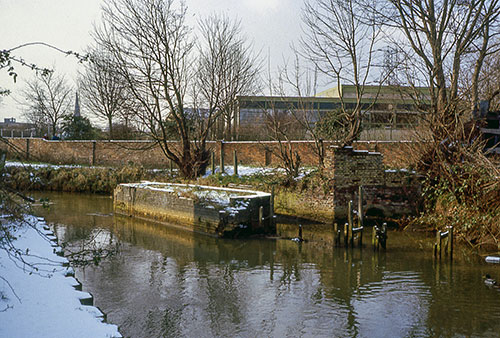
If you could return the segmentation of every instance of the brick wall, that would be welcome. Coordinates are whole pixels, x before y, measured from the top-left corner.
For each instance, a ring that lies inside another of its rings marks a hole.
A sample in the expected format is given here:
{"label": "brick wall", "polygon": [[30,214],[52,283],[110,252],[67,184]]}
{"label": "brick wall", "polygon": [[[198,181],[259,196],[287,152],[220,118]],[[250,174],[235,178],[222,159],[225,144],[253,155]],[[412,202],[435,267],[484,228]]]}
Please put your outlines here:
{"label": "brick wall", "polygon": [[[170,164],[159,147],[150,141],[52,141],[36,138],[8,138],[8,145],[0,141],[0,149],[7,150],[10,159],[18,158],[19,159],[57,164],[73,164],[107,166],[121,166],[133,163],[152,168],[167,168]],[[223,147],[226,165],[233,165],[233,153],[236,149],[239,164],[250,165],[262,166],[279,164],[279,143],[270,141],[264,142],[247,141],[238,142],[224,142]],[[385,165],[392,167],[401,156],[402,149],[410,149],[417,144],[412,142],[372,141],[359,141],[354,144],[355,149],[381,152],[384,156],[383,160]],[[313,141],[295,141],[291,143],[293,152],[297,151],[304,165],[318,165],[318,160],[316,148]],[[209,141],[207,147],[215,152],[215,156],[218,166],[221,142],[215,141]],[[333,143],[324,141],[324,147],[327,148]],[[176,146],[177,142],[172,142],[172,146]]]}
{"label": "brick wall", "polygon": [[348,201],[353,200],[355,208],[358,202],[359,186],[363,186],[364,211],[374,216],[393,216],[413,214],[418,210],[421,193],[419,178],[415,173],[405,170],[384,170],[383,155],[377,152],[355,150],[351,147],[342,148],[330,147],[326,152],[325,166],[332,185],[334,217],[338,219],[346,219]]}

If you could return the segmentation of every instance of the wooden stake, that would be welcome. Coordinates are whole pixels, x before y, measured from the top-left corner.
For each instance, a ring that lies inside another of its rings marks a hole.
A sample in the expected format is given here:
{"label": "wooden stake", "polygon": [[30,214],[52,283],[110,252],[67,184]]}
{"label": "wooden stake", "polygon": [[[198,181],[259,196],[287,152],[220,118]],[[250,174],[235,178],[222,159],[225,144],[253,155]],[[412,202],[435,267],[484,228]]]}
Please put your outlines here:
{"label": "wooden stake", "polygon": [[220,172],[221,174],[225,172],[224,169],[224,141],[220,141]]}
{"label": "wooden stake", "polygon": [[352,247],[354,243],[353,236],[353,230],[352,232],[353,226],[353,208],[352,210],[353,205],[353,201],[351,199],[348,204],[348,232],[349,242]]}
{"label": "wooden stake", "polygon": [[235,149],[233,152],[233,159],[234,171],[233,175],[236,176],[238,176],[238,169],[237,156],[237,152]]}
{"label": "wooden stake", "polygon": [[344,242],[346,248],[348,246],[349,234],[349,225],[350,224],[346,223],[344,225]]}
{"label": "wooden stake", "polygon": [[450,259],[452,259],[453,253],[453,226],[449,226],[448,235],[447,251]]}
{"label": "wooden stake", "polygon": [[215,152],[213,151],[211,151],[211,174],[214,175],[215,175]]}
{"label": "wooden stake", "polygon": [[361,186],[359,186],[358,191],[358,225],[359,227],[363,227],[364,223],[363,212],[363,187]]}
{"label": "wooden stake", "polygon": [[274,220],[274,206],[275,192],[275,188],[273,185],[271,188],[270,206],[270,215],[271,221]]}
{"label": "wooden stake", "polygon": [[381,229],[379,229],[378,234],[378,244],[385,250],[386,250],[387,232],[387,223],[384,222]]}
{"label": "wooden stake", "polygon": [[441,257],[441,231],[437,231],[436,236],[436,257]]}
{"label": "wooden stake", "polygon": [[338,242],[339,239],[338,234],[339,234],[338,229],[338,224],[335,222],[333,225],[333,229],[334,245],[335,247],[338,246],[339,243]]}
{"label": "wooden stake", "polygon": [[259,223],[259,228],[262,227],[262,224],[264,216],[264,210],[263,206],[260,206],[259,209],[259,220],[258,225]]}

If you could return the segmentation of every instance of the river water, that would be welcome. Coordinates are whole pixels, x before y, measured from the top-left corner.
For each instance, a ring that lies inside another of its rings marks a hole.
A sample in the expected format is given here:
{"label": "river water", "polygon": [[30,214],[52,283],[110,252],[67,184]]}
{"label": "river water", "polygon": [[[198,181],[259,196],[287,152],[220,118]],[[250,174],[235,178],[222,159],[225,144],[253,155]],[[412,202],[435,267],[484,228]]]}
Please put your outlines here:
{"label": "river water", "polygon": [[[367,232],[363,249],[333,248],[331,227],[322,225],[304,225],[303,237],[309,241],[302,243],[281,239],[256,239],[242,240],[218,239],[185,231],[177,228],[125,217],[112,215],[112,200],[105,196],[52,193],[43,193],[35,197],[48,197],[51,202],[49,209],[39,209],[38,213],[54,226],[60,242],[66,242],[72,250],[88,246],[89,239],[95,239],[100,248],[114,248],[118,251],[98,263],[76,268],[76,276],[83,284],[83,290],[93,293],[95,302],[107,315],[108,321],[118,325],[124,337],[500,337],[500,291],[484,286],[482,275],[488,273],[500,281],[500,265],[487,265],[482,257],[457,246],[452,264],[446,258],[436,262],[432,255],[432,238],[419,233],[389,232],[387,252],[373,252]],[[297,236],[297,224],[278,224],[277,231],[283,237]]]}

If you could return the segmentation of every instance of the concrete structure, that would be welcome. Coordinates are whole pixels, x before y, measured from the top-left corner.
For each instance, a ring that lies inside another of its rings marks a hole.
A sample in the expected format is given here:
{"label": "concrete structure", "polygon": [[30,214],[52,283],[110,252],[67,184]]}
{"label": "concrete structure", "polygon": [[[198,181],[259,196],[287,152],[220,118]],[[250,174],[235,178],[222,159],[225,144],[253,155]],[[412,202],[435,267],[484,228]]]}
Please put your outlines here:
{"label": "concrete structure", "polygon": [[[114,206],[115,212],[162,222],[167,222],[172,225],[182,227],[188,230],[215,236],[235,236],[251,233],[266,233],[271,231],[270,204],[271,195],[263,192],[213,187],[151,182],[130,184],[121,184],[114,190]],[[259,210],[261,206],[264,219],[259,221]]]}

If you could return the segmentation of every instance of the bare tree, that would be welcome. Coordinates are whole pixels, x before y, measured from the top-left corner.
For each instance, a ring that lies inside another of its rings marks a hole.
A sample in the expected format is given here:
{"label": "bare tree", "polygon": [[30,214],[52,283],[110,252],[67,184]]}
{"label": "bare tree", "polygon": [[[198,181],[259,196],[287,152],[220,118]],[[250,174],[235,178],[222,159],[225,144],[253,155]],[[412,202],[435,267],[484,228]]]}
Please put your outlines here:
{"label": "bare tree", "polygon": [[25,106],[24,115],[27,120],[38,125],[44,125],[50,127],[50,132],[53,135],[57,134],[59,125],[63,117],[70,112],[72,100],[70,95],[73,89],[68,84],[64,76],[56,75],[54,72],[38,73],[31,81],[26,82],[26,87],[22,93],[23,102],[21,103]]}
{"label": "bare tree", "polygon": [[[323,118],[319,111],[319,107],[314,98],[317,88],[317,70],[311,71],[301,65],[300,55],[296,53],[293,64],[290,68],[287,62],[278,71],[278,78],[277,83],[273,87],[278,97],[283,98],[282,104],[288,101],[286,93],[290,93],[294,96],[292,101],[285,105],[285,109],[278,114],[274,113],[268,116],[268,120],[273,121],[270,125],[274,131],[278,126],[282,126],[281,132],[294,139],[310,139],[313,141],[311,149],[318,157],[319,166],[323,166],[324,153],[321,136],[316,127],[317,123]],[[288,157],[293,160],[293,152],[289,151]],[[274,138],[278,135],[273,132]],[[288,161],[290,164],[294,161]],[[283,159],[284,163],[288,162]],[[279,122],[277,126],[275,122]]]}
{"label": "bare tree", "polygon": [[234,21],[223,15],[213,15],[199,21],[202,40],[199,45],[200,53],[195,88],[201,103],[208,108],[208,115],[218,114],[218,123],[212,128],[216,138],[234,139],[236,125],[233,123],[237,110],[237,95],[243,95],[254,94],[259,88],[258,76],[260,71],[260,63],[257,56],[252,54],[251,45],[247,44],[241,30],[241,25],[239,21]]}
{"label": "bare tree", "polygon": [[[299,171],[301,164],[301,159],[297,151],[293,149],[292,140],[290,136],[295,128],[293,127],[297,125],[296,121],[288,112],[278,109],[273,104],[270,109],[266,110],[266,123],[271,139],[277,142],[277,148],[278,152],[274,151],[274,154],[279,158],[282,167],[285,171],[286,175],[290,181],[299,175]],[[273,152],[274,148],[268,148],[265,150]]]}
{"label": "bare tree", "polygon": [[[143,125],[147,127],[151,137],[157,141],[166,157],[176,163],[184,177],[192,178],[203,172],[208,164],[209,156],[206,146],[206,142],[218,116],[233,109],[235,95],[248,86],[253,73],[253,66],[239,35],[239,24],[215,16],[200,23],[205,41],[200,46],[200,54],[195,56],[196,46],[191,30],[185,23],[186,9],[183,3],[178,4],[173,0],[108,0],[103,8],[103,26],[96,30],[95,37],[104,50],[108,51],[116,62],[115,68],[123,78],[137,106],[136,115]],[[175,139],[179,143],[171,143]]]}
{"label": "bare tree", "polygon": [[107,122],[109,131],[108,135],[110,140],[113,138],[113,121],[125,113],[129,99],[125,81],[115,69],[116,62],[113,61],[111,56],[104,51],[95,49],[88,54],[90,55],[89,62],[85,63],[85,67],[83,72],[79,73],[78,83],[79,91],[82,96],[82,105],[86,108],[88,112]]}
{"label": "bare tree", "polygon": [[[190,29],[185,25],[186,9],[182,4],[176,8],[173,0],[108,0],[103,7],[103,25],[95,30],[96,41],[116,59],[115,68],[124,79],[128,89],[138,105],[137,117],[147,128],[152,138],[157,141],[165,156],[177,164],[182,175],[186,177],[195,177],[205,164],[206,151],[203,146],[192,142],[191,120],[192,114],[186,107],[186,95],[193,72],[192,54],[194,43],[190,35]],[[181,145],[177,148],[169,142],[173,130]],[[174,127],[169,129],[169,121]]]}
{"label": "bare tree", "polygon": [[[380,26],[373,18],[360,15],[365,12],[364,6],[354,0],[306,0],[303,17],[303,21],[305,25],[305,34],[301,39],[301,50],[303,55],[312,61],[317,70],[338,85],[341,103],[340,113],[345,117],[347,125],[346,132],[341,142],[344,146],[350,144],[360,135],[362,104],[362,100],[365,86],[371,81],[373,76],[372,71],[377,53],[376,45],[381,39]],[[355,85],[355,104],[351,107],[347,107],[341,94],[341,83]]]}
{"label": "bare tree", "polygon": [[[497,46],[491,45],[491,40],[498,32],[498,18],[500,14],[500,0],[473,0],[469,1],[453,0],[390,0],[381,8],[374,5],[367,7],[365,13],[375,8],[379,17],[388,28],[392,28],[393,36],[403,36],[394,41],[399,51],[412,60],[413,67],[421,67],[421,74],[425,74],[430,87],[431,111],[433,120],[431,124],[432,134],[436,140],[451,139],[463,136],[463,122],[460,115],[464,110],[460,108],[461,97],[460,84],[471,68],[473,73],[467,80],[471,98],[469,113],[477,107],[479,88],[479,79],[485,58]],[[422,79],[409,77],[409,81],[419,81]]]}
{"label": "bare tree", "polygon": [[481,72],[478,83],[479,91],[479,97],[484,100],[488,101],[490,110],[500,110],[500,50],[496,50],[496,51],[486,57]]}

